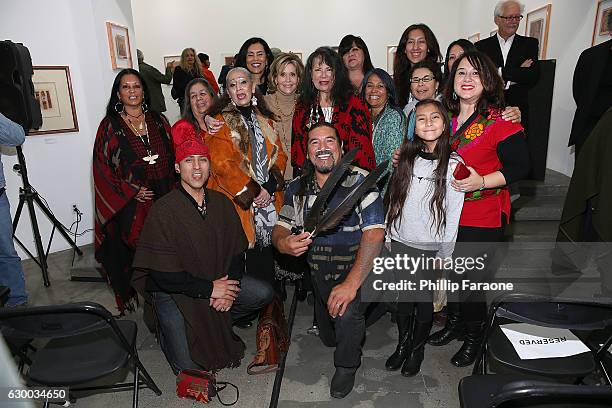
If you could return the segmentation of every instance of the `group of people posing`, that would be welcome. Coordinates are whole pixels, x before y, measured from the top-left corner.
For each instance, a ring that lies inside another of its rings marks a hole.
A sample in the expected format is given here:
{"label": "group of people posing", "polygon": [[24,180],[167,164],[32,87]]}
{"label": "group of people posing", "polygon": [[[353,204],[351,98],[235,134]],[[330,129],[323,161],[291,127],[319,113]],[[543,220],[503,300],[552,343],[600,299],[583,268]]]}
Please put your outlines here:
{"label": "group of people posing", "polygon": [[[403,31],[395,57],[393,77],[372,64],[365,41],[351,34],[343,38],[336,53],[331,47],[317,47],[304,64],[296,54],[282,53],[275,58],[263,38],[250,38],[241,48],[234,68],[228,72],[221,96],[196,68],[184,87],[181,119],[171,127],[165,117],[151,108],[149,91],[138,70],[124,69],[115,77],[106,112],[96,135],[93,165],[96,207],[96,254],[115,293],[120,311],[133,308],[139,294],[144,300],[146,317],[157,334],[163,351],[175,373],[187,368],[214,370],[240,365],[245,345],[233,331],[232,324],[254,314],[282,292],[282,279],[310,278],[320,339],[326,346],[335,347],[331,396],[341,399],[351,391],[360,362],[369,304],[361,300],[360,288],[386,240],[411,254],[444,258],[453,255],[455,242],[480,242],[483,253],[494,242],[503,240],[503,231],[510,218],[510,196],[506,186],[524,177],[530,168],[520,109],[505,107],[504,90],[507,84],[490,58],[465,39],[450,43],[444,61],[435,34],[424,24],[414,24]],[[461,337],[463,344],[451,360],[457,367],[472,364],[482,339],[486,310],[484,294],[476,292],[448,300],[446,327],[431,335],[433,302],[405,299],[393,306],[399,332],[397,348],[386,362],[385,367],[411,377],[419,372],[426,344],[443,345]],[[302,228],[312,205],[344,153],[358,148],[356,158],[326,204],[332,210],[379,164],[394,157],[395,162],[332,231],[313,237]],[[516,2],[504,2],[498,17],[519,22],[520,11]],[[190,48],[183,52],[180,66],[188,71],[196,52]],[[452,176],[458,163],[467,166],[470,175],[459,180]]]}

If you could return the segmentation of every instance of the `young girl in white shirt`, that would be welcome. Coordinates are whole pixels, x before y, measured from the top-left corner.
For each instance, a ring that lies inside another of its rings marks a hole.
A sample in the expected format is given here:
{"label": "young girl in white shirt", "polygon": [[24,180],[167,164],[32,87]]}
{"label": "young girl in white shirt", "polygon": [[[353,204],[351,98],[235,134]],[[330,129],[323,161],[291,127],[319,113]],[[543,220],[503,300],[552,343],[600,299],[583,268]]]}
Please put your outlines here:
{"label": "young girl in white shirt", "polygon": [[[421,258],[429,267],[422,265],[417,271],[395,270],[396,283],[404,279],[416,281],[418,286],[423,279],[436,281],[435,269],[439,269],[452,254],[457,234],[459,218],[463,206],[464,194],[450,187],[454,171],[461,158],[452,151],[450,144],[450,123],[448,113],[439,101],[428,99],[419,102],[416,106],[415,138],[411,141],[405,140],[401,148],[398,165],[393,174],[385,198],[385,207],[387,211],[387,241],[391,243],[392,254],[405,254],[413,258]],[[403,376],[414,376],[419,372],[424,356],[424,347],[432,325],[433,309],[431,290],[423,290],[418,292],[403,293],[397,304],[397,321],[399,332],[398,346],[385,365],[388,370],[400,369]]]}

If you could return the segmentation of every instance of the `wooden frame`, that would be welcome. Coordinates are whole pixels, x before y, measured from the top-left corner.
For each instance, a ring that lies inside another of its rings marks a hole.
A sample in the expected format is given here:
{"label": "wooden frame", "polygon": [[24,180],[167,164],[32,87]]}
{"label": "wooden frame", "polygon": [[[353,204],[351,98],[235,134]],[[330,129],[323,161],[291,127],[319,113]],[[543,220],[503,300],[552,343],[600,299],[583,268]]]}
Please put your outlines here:
{"label": "wooden frame", "polygon": [[538,60],[546,59],[548,36],[550,26],[551,4],[548,4],[544,6],[527,13],[525,28],[525,36],[526,36],[538,39],[539,43],[539,53]]}
{"label": "wooden frame", "polygon": [[608,40],[611,38],[609,33],[612,27],[606,27],[605,25],[608,13],[612,13],[612,0],[599,0],[597,5],[597,9],[595,17],[592,39],[592,46],[599,44]]}
{"label": "wooden frame", "polygon": [[34,85],[35,96],[40,104],[43,120],[43,124],[39,130],[33,130],[28,133],[32,135],[52,134],[57,133],[78,132],[79,130],[69,68],[68,66],[33,66],[33,72],[32,81]]}
{"label": "wooden frame", "polygon": [[128,27],[110,22],[106,22],[107,34],[112,69],[116,69],[133,68],[129,31]]}
{"label": "wooden frame", "polygon": [[469,36],[468,35],[468,40],[473,43],[475,43],[480,40],[480,32],[478,32],[473,34]]}
{"label": "wooden frame", "polygon": [[395,55],[397,51],[397,45],[389,45],[387,46],[386,47],[386,61],[387,73],[392,76],[393,76],[394,71],[394,67],[393,69],[394,63]]}

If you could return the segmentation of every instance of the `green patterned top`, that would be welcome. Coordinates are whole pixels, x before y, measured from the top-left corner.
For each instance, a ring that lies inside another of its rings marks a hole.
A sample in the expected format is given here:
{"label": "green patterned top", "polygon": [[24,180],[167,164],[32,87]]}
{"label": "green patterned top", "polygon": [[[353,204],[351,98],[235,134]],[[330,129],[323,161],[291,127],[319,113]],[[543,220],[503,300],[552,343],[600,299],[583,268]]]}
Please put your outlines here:
{"label": "green patterned top", "polygon": [[391,158],[393,151],[401,146],[406,132],[406,119],[404,115],[399,109],[395,109],[387,104],[377,119],[374,121],[372,134],[375,157],[377,165],[382,162]]}

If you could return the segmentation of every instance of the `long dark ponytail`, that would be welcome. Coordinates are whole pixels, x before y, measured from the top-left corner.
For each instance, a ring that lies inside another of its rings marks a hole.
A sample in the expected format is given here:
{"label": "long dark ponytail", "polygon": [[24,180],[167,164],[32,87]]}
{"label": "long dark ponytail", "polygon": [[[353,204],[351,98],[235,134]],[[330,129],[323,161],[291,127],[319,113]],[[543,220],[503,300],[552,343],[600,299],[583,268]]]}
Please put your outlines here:
{"label": "long dark ponytail", "polygon": [[[392,175],[384,200],[384,204],[387,211],[387,229],[391,229],[395,222],[401,223],[403,205],[409,193],[412,181],[414,164],[419,152],[426,151],[426,146],[423,140],[416,134],[412,141],[405,139],[401,147],[398,165]],[[432,227],[438,235],[441,235],[446,225],[445,203],[446,191],[446,178],[450,156],[452,152],[450,144],[450,119],[447,111],[439,100],[427,99],[417,103],[416,108],[432,104],[438,110],[444,122],[444,129],[433,152],[439,163],[434,171],[434,188],[429,205],[429,209],[432,216]]]}

